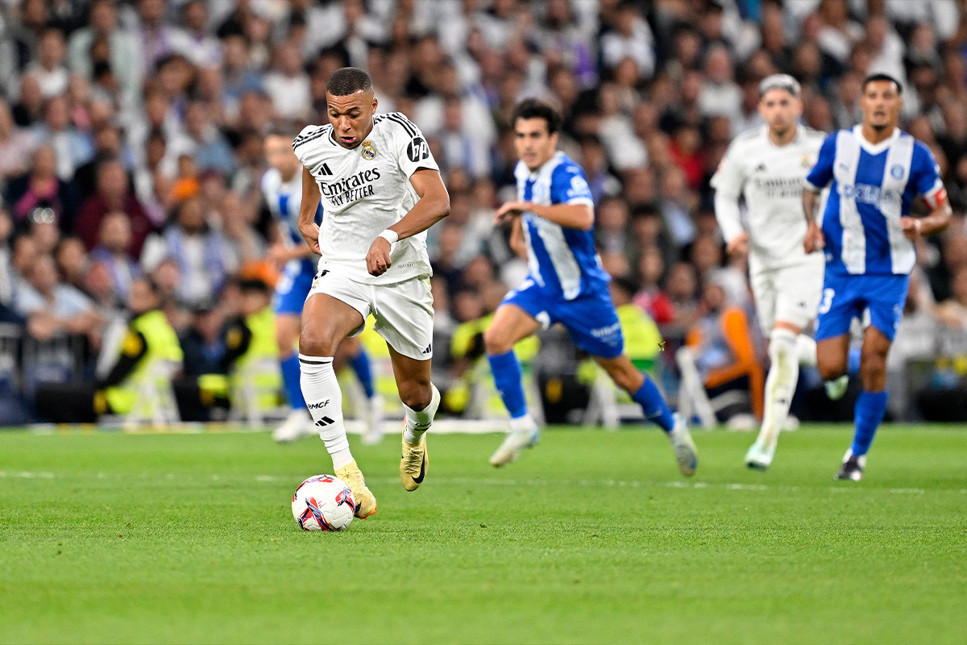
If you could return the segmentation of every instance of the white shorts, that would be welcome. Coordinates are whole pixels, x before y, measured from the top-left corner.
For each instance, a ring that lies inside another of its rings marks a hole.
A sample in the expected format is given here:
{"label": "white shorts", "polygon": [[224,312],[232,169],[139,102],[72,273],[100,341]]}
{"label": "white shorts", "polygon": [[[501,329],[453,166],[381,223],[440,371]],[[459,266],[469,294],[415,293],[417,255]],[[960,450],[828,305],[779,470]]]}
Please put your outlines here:
{"label": "white shorts", "polygon": [[[429,277],[416,277],[397,283],[385,285],[370,285],[357,282],[330,271],[323,271],[316,274],[308,298],[317,293],[326,294],[347,304],[359,312],[365,321],[371,313],[376,321],[373,328],[396,352],[415,360],[423,361],[432,359],[433,303]],[[365,328],[365,322],[350,335],[357,336]]]}
{"label": "white shorts", "polygon": [[806,329],[816,317],[822,291],[825,261],[822,252],[809,255],[796,265],[767,269],[761,269],[753,265],[749,276],[761,329],[767,337],[777,321],[784,321],[795,325],[801,329]]}

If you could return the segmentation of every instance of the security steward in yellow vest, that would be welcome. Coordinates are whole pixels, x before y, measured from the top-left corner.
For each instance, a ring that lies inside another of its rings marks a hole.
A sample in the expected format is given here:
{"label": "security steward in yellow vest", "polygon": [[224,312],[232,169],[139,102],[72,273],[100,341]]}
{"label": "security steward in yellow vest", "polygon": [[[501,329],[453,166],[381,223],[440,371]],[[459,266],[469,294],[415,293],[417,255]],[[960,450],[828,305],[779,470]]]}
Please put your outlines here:
{"label": "security steward in yellow vest", "polygon": [[260,279],[246,279],[239,282],[241,315],[228,323],[225,334],[225,362],[229,376],[228,381],[229,393],[234,405],[238,404],[238,397],[255,395],[256,405],[263,410],[270,410],[281,405],[284,400],[281,372],[278,363],[278,349],[275,327],[275,316],[272,306],[270,287]]}
{"label": "security steward in yellow vest", "polygon": [[127,415],[132,410],[141,391],[151,391],[151,387],[143,387],[146,379],[156,379],[165,375],[155,369],[162,363],[167,363],[179,371],[182,358],[182,351],[176,333],[161,310],[162,298],[157,286],[152,280],[142,277],[132,283],[128,301],[132,316],[120,345],[118,358],[107,376],[94,383],[44,385],[37,389],[36,399],[37,413],[50,421],[61,423],[95,422],[101,414]]}

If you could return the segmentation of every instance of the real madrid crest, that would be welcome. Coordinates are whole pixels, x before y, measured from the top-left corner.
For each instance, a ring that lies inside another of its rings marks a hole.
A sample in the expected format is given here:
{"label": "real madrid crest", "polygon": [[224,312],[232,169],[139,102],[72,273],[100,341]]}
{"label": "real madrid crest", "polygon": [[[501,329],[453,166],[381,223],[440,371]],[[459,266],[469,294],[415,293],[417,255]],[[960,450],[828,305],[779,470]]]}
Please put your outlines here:
{"label": "real madrid crest", "polygon": [[365,140],[362,144],[361,154],[364,159],[371,160],[376,157],[376,152],[374,148],[373,144],[371,140]]}

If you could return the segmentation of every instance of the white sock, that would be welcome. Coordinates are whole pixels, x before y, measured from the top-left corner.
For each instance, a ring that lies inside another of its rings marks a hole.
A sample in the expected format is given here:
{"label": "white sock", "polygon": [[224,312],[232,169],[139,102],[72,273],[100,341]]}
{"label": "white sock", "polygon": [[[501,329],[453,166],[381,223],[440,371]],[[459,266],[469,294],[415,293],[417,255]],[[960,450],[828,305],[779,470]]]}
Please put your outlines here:
{"label": "white sock", "polygon": [[533,418],[528,413],[523,416],[518,418],[510,418],[509,423],[511,433],[531,433],[539,428]]}
{"label": "white sock", "polygon": [[432,392],[431,401],[423,410],[417,411],[403,404],[405,415],[406,425],[404,431],[404,440],[411,444],[415,444],[419,443],[423,435],[429,428],[432,423],[441,400],[441,396],[437,388],[431,382],[431,388]]}
{"label": "white sock", "polygon": [[306,356],[300,353],[299,357],[301,372],[301,388],[310,414],[322,440],[333,461],[333,468],[338,469],[353,461],[345,428],[342,407],[342,395],[332,363],[333,357]]}
{"label": "white sock", "polygon": [[817,364],[817,350],[815,340],[811,337],[800,333],[796,338],[796,352],[798,359],[798,365],[806,367],[815,367]]}
{"label": "white sock", "polygon": [[772,363],[766,380],[764,412],[762,425],[759,435],[759,441],[774,446],[778,439],[779,432],[786,419],[799,376],[799,363],[797,359],[797,335],[787,329],[780,328],[773,330],[770,336],[769,355]]}

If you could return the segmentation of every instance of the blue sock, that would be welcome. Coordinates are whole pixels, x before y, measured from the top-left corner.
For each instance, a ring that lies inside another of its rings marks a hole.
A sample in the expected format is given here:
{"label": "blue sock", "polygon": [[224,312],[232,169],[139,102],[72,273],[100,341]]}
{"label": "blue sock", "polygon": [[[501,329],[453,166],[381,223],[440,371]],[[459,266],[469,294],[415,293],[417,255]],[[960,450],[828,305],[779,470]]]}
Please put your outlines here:
{"label": "blue sock", "polygon": [[888,391],[870,392],[863,390],[859,395],[856,402],[854,411],[855,429],[854,439],[851,449],[853,455],[860,456],[865,455],[869,449],[875,434],[885,414],[888,396]]}
{"label": "blue sock", "polygon": [[861,350],[858,348],[849,351],[848,356],[848,374],[856,374],[860,371],[861,355]]}
{"label": "blue sock", "polygon": [[304,409],[306,407],[301,388],[301,372],[298,354],[293,354],[288,357],[280,360],[280,364],[284,388],[286,392],[289,403],[294,410]]}
{"label": "blue sock", "polygon": [[527,415],[527,407],[522,382],[522,373],[520,365],[513,350],[500,355],[488,355],[488,360],[490,364],[496,388],[511,418],[519,418]]}
{"label": "blue sock", "polygon": [[670,432],[674,426],[674,416],[657,387],[649,377],[645,374],[645,380],[641,387],[632,395],[633,400],[641,406],[646,418],[658,424],[666,432]]}
{"label": "blue sock", "polygon": [[360,383],[365,393],[367,399],[373,398],[374,390],[370,360],[365,351],[361,349],[359,353],[351,359],[350,364]]}

